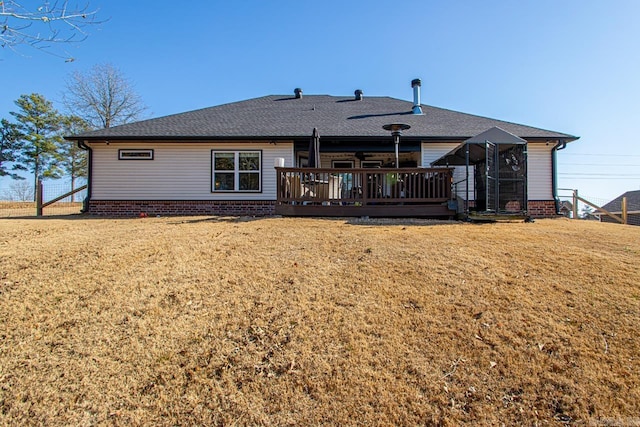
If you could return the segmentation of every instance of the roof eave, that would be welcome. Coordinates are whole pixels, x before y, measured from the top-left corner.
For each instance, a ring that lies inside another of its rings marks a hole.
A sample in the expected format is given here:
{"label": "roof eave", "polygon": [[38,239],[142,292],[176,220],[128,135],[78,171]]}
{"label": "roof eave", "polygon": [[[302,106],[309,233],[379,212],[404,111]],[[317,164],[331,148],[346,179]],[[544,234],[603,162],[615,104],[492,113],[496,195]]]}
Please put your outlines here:
{"label": "roof eave", "polygon": [[[127,135],[123,136],[91,136],[74,135],[63,137],[68,141],[85,141],[89,142],[112,141],[143,141],[148,142],[171,141],[207,142],[222,141],[257,141],[288,140],[308,138],[311,135],[280,135],[258,136],[254,135],[236,136],[188,136],[180,135],[144,136]],[[471,137],[466,135],[450,136],[438,136],[404,135],[401,139],[416,141],[463,141]],[[530,142],[545,142],[551,140],[562,140],[568,143],[578,140],[580,137],[569,135],[554,135],[552,136],[522,136],[520,137]],[[347,136],[343,135],[322,135],[321,139],[364,140],[374,138],[387,139],[391,139],[391,136],[384,134],[378,135]]]}

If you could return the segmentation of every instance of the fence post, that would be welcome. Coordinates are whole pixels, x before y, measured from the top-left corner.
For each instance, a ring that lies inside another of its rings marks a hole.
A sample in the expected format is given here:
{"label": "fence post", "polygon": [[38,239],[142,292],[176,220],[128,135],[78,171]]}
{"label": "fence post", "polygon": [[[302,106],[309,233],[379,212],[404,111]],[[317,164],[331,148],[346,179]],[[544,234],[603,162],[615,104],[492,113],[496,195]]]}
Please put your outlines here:
{"label": "fence post", "polygon": [[626,196],[622,198],[621,208],[623,224],[628,224],[627,211],[627,198]]}
{"label": "fence post", "polygon": [[573,219],[579,219],[578,214],[578,191],[579,190],[575,189],[573,191],[573,207],[572,205],[573,213]]}
{"label": "fence post", "polygon": [[43,187],[42,180],[38,178],[36,188],[36,216],[42,216],[43,210],[42,206],[43,202]]}

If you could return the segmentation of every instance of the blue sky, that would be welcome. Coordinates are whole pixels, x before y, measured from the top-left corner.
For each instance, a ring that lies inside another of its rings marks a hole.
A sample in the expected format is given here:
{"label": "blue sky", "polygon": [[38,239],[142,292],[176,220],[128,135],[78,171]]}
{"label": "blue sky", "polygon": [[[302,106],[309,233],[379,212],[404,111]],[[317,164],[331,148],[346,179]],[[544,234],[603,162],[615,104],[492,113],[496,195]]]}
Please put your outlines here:
{"label": "blue sky", "polygon": [[189,2],[101,0],[89,0],[90,8],[100,8],[99,16],[109,20],[88,30],[91,35],[82,43],[64,47],[77,61],[71,62],[24,47],[17,53],[0,48],[1,87],[0,116],[9,118],[9,111],[16,110],[13,101],[24,93],[39,92],[59,106],[65,80],[70,72],[87,70],[96,64],[108,62],[119,68],[131,81],[149,108],[148,115],[154,117],[272,94],[290,94],[298,86],[307,94],[352,95],[355,89],[363,89],[365,96],[389,96],[411,101],[410,79],[422,78],[422,103],[572,134],[582,137],[559,153],[559,188],[577,188],[582,194],[604,202],[628,190],[640,190],[640,148],[635,129],[640,120],[640,24],[640,0],[523,0],[391,1],[371,0],[193,1]]}

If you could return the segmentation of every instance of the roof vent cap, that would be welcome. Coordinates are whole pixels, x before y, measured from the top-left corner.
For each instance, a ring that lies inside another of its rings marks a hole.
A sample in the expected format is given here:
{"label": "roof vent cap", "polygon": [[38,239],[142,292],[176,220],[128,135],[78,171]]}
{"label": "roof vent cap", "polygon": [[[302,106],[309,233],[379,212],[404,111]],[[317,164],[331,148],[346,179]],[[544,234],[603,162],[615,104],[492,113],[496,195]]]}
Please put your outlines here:
{"label": "roof vent cap", "polygon": [[359,101],[363,99],[363,91],[359,89],[358,89],[354,91],[355,96],[355,100]]}
{"label": "roof vent cap", "polygon": [[294,90],[295,98],[297,99],[302,98],[302,94],[303,92],[301,88],[295,88]]}
{"label": "roof vent cap", "polygon": [[412,113],[418,115],[422,115],[423,113],[421,106],[420,96],[421,86],[421,79],[413,79],[411,82],[411,86],[413,89],[413,98],[414,98],[413,102]]}

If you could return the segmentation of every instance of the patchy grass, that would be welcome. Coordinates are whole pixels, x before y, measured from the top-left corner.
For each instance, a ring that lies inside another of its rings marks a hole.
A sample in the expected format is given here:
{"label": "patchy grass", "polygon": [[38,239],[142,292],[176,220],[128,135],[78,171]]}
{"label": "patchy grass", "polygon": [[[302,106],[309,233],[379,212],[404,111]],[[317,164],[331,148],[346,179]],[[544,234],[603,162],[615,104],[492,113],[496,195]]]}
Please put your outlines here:
{"label": "patchy grass", "polygon": [[563,220],[477,225],[408,220],[198,218],[96,219],[0,219],[0,424],[87,425],[300,425],[309,424],[434,425],[540,425],[561,423],[640,422],[640,269],[640,227]]}

